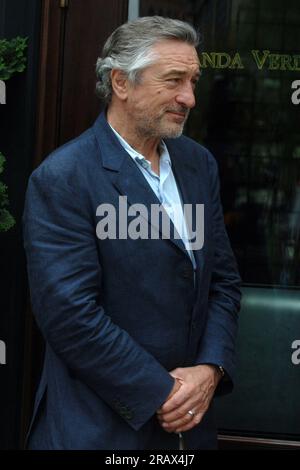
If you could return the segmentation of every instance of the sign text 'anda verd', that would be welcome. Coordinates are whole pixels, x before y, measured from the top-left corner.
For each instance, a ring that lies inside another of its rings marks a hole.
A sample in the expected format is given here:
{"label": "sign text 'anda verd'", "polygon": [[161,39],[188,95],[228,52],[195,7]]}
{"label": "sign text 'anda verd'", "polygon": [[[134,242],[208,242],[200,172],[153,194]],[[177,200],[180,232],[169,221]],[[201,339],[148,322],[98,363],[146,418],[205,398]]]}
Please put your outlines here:
{"label": "sign text 'anda verd'", "polygon": [[295,72],[300,71],[300,53],[291,55],[287,54],[274,53],[269,50],[251,50],[248,57],[244,56],[242,57],[239,52],[232,53],[222,52],[202,52],[199,56],[201,68],[206,69],[206,68],[221,69],[245,69],[249,63],[249,59],[256,66],[258,70],[268,70],[291,71]]}

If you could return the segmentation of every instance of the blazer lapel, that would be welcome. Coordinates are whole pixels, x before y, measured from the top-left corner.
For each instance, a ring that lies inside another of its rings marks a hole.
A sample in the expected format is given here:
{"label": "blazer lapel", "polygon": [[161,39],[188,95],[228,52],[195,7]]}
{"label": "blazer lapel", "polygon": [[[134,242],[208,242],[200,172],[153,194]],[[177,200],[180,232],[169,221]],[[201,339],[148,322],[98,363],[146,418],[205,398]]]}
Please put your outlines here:
{"label": "blazer lapel", "polygon": [[[111,172],[110,176],[112,183],[120,195],[127,196],[127,205],[137,204],[141,204],[145,206],[149,215],[146,220],[153,226],[155,230],[160,232],[165,240],[169,240],[173,243],[189,257],[182,240],[179,236],[171,220],[170,221],[170,231],[165,231],[165,227],[155,218],[150,217],[152,204],[161,206],[161,203],[152,189],[135,163],[122,146],[111,129],[106,120],[103,112],[96,121],[93,127],[95,133],[99,144],[102,157],[103,167]],[[168,216],[162,207],[166,217]],[[140,216],[144,217],[142,212]]]}
{"label": "blazer lapel", "polygon": [[[191,228],[194,232],[197,228],[196,219],[196,210],[197,204],[204,204],[205,200],[205,196],[202,192],[201,180],[200,178],[199,171],[192,161],[186,159],[176,144],[176,140],[167,139],[166,142],[171,158],[173,172],[182,198],[183,204],[190,204],[191,210],[191,220],[193,224]],[[203,266],[204,258],[204,245],[202,249],[193,250],[197,266],[197,268]],[[200,222],[204,224],[204,221]]]}

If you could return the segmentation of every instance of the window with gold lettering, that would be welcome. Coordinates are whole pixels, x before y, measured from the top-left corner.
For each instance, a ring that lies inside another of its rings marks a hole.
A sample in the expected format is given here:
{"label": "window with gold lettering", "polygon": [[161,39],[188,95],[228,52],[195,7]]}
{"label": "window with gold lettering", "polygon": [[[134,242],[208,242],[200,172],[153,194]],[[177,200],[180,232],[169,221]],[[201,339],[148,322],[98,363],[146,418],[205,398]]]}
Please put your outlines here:
{"label": "window with gold lettering", "polygon": [[196,1],[140,0],[140,15],[158,14],[189,20],[199,29],[202,37],[199,52],[202,74],[197,90],[197,106],[192,112],[186,131],[193,138],[208,147],[218,161],[221,178],[223,207],[226,225],[238,262],[244,283],[253,284],[299,287],[300,279],[300,94],[300,6],[298,0],[224,0]]}
{"label": "window with gold lettering", "polygon": [[208,148],[214,155],[219,165],[221,184],[221,194],[226,226],[238,263],[243,282],[243,294],[237,350],[238,364],[235,388],[232,394],[216,400],[217,415],[220,435],[240,436],[257,446],[260,438],[271,439],[269,445],[281,445],[278,440],[285,440],[287,446],[300,445],[300,364],[299,355],[300,333],[300,75],[300,2],[296,0],[140,0],[140,16],[159,14],[192,22],[201,33],[199,52],[202,74],[196,89],[197,104],[191,113],[185,132],[191,137]]}

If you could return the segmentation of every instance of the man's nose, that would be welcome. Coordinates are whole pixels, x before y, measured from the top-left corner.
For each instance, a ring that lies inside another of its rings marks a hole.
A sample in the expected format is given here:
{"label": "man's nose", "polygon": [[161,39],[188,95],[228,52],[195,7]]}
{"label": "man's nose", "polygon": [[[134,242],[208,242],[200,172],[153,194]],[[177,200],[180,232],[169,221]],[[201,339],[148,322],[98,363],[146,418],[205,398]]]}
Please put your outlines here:
{"label": "man's nose", "polygon": [[190,109],[194,107],[196,103],[193,85],[190,83],[186,83],[181,87],[180,91],[177,95],[176,97],[176,101],[177,103],[186,107]]}

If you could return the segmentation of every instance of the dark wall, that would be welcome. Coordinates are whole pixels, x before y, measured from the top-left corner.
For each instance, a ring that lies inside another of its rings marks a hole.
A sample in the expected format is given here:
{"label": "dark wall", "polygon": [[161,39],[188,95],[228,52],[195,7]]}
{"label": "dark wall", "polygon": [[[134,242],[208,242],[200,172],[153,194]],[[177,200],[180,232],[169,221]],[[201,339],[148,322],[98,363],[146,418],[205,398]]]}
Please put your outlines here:
{"label": "dark wall", "polygon": [[26,71],[16,75],[6,82],[6,105],[0,105],[0,150],[5,156],[7,160],[5,172],[2,179],[8,186],[10,202],[10,209],[16,220],[16,226],[7,233],[0,233],[0,340],[5,341],[7,356],[5,365],[0,365],[0,449],[14,449],[19,447],[20,438],[23,371],[25,317],[27,308],[27,288],[25,260],[22,244],[21,219],[23,208],[25,191],[28,177],[32,169],[34,150],[37,69],[39,52],[40,0],[0,0],[0,38],[12,38],[19,35],[28,37],[27,64]]}
{"label": "dark wall", "polygon": [[[28,62],[26,71],[13,77],[7,82],[6,105],[0,105],[0,151],[8,158],[4,178],[9,190],[10,209],[16,220],[16,226],[6,234],[0,233],[0,341],[5,341],[7,349],[7,363],[0,366],[0,449],[16,449],[23,448],[25,434],[30,420],[35,390],[38,382],[43,356],[43,342],[38,332],[31,312],[27,282],[25,256],[23,248],[21,220],[28,177],[36,165],[52,150],[64,141],[73,137],[91,124],[99,111],[100,104],[94,93],[94,62],[100,51],[104,41],[111,32],[128,18],[127,0],[112,0],[108,3],[104,0],[70,0],[63,9],[59,0],[0,0],[0,38],[12,38],[19,35],[28,37]],[[87,52],[83,48],[82,37],[89,46]],[[80,56],[80,69],[77,64]]]}

